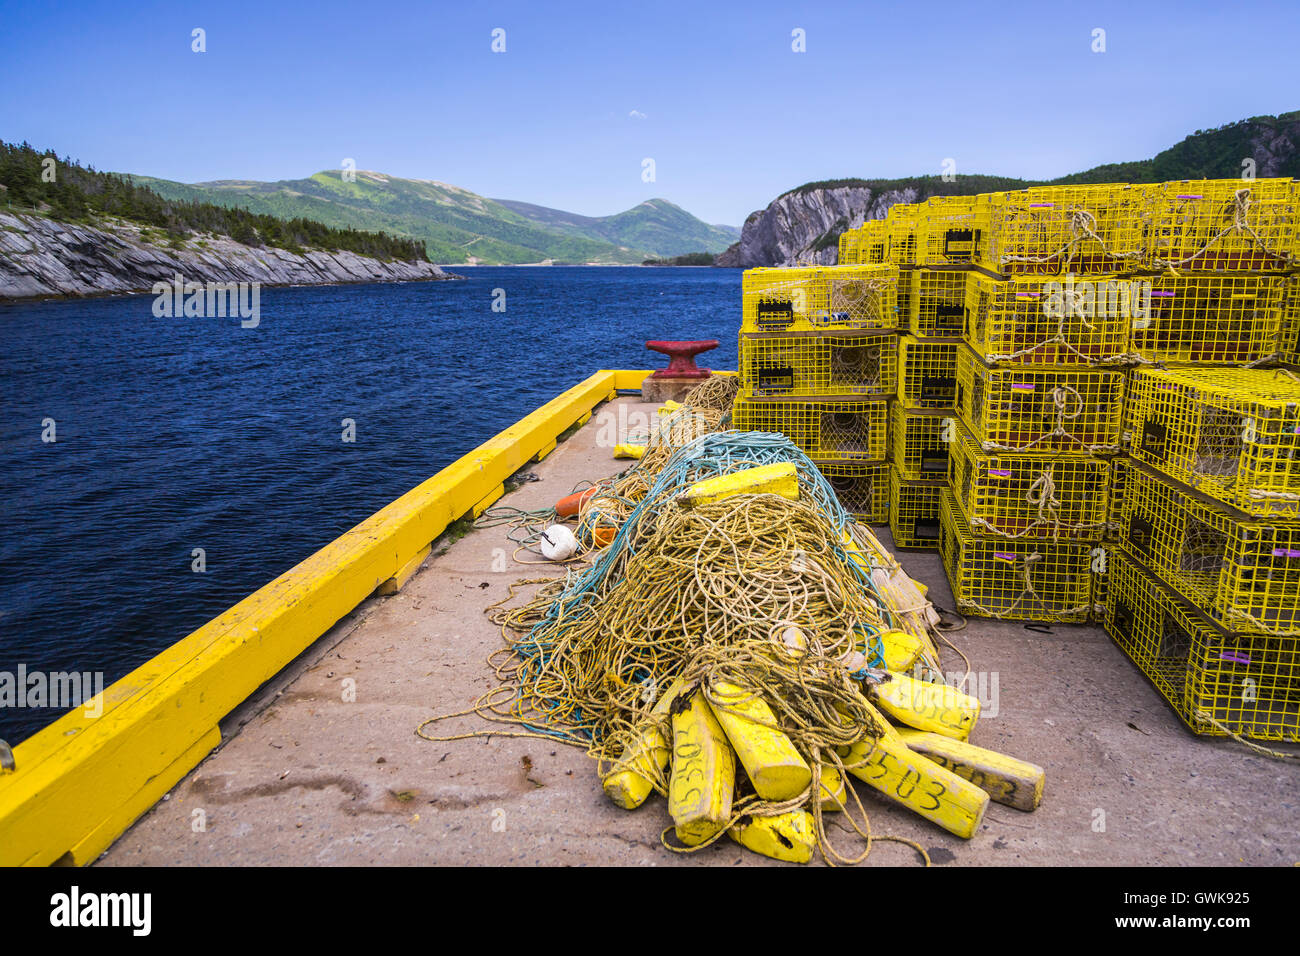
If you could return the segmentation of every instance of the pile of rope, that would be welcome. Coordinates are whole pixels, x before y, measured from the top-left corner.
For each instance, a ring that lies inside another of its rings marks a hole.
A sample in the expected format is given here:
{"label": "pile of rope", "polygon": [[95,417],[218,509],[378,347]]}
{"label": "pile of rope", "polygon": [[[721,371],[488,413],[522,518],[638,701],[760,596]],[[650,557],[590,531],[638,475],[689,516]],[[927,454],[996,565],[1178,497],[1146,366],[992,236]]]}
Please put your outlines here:
{"label": "pile of rope", "polygon": [[[490,609],[507,645],[491,659],[501,683],[466,710],[429,719],[416,730],[425,739],[450,740],[476,736],[539,736],[585,747],[602,765],[622,758],[652,720],[651,709],[676,678],[716,703],[710,689],[721,680],[763,700],[812,772],[812,783],[800,797],[777,804],[739,793],[732,807],[735,818],[773,816],[804,805],[816,822],[817,844],[827,862],[855,862],[865,857],[872,839],[865,812],[845,813],[848,828],[866,838],[867,848],[857,857],[846,857],[829,844],[822,824],[820,784],[823,766],[844,773],[843,748],[886,732],[855,678],[884,665],[881,631],[916,624],[917,607],[898,610],[877,584],[889,586],[890,567],[877,567],[874,550],[853,533],[856,528],[816,466],[782,435],[725,431],[700,436],[671,453],[604,549],[587,566],[546,582],[523,606]],[[741,494],[686,509],[677,499],[683,490],[702,480],[781,461],[795,464],[799,500],[772,494]],[[426,730],[432,722],[470,714],[524,729],[435,736]],[[650,782],[666,795],[668,782],[660,773]],[[796,652],[791,653],[790,634],[801,635]]]}

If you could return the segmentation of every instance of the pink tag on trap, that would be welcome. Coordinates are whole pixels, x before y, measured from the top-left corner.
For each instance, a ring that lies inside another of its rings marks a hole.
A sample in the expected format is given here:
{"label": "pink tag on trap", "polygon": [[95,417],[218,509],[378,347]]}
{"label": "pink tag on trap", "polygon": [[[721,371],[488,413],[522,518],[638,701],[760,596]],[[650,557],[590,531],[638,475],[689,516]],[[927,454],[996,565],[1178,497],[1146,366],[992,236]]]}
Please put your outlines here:
{"label": "pink tag on trap", "polygon": [[1220,655],[1220,660],[1234,663],[1247,664],[1251,662],[1249,656],[1239,652],[1225,652]]}

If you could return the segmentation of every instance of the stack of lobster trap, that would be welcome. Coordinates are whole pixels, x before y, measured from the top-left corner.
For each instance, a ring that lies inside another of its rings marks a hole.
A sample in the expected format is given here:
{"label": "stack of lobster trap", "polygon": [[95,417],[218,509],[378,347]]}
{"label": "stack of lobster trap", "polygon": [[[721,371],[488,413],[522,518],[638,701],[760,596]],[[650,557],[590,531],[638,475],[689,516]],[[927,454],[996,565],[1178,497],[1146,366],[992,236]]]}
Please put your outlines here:
{"label": "stack of lobster trap", "polygon": [[739,345],[740,388],[732,415],[736,429],[784,433],[813,460],[835,489],[846,509],[863,523],[882,523],[887,515],[888,485],[886,458],[889,405],[897,384],[898,268],[884,263],[858,265],[748,270],[743,278],[743,317]]}
{"label": "stack of lobster trap", "polygon": [[1100,621],[1195,731],[1300,740],[1300,257],[1300,187],[1289,179],[1045,187],[903,204],[841,236],[839,268],[754,270],[746,274],[737,427],[786,432],[856,497],[845,501],[862,520],[889,523],[899,548],[939,548],[959,609],[968,614],[1047,622]]}
{"label": "stack of lobster trap", "polygon": [[1195,732],[1300,741],[1300,377],[1282,363],[1297,361],[1294,293],[1300,223],[1300,194],[1290,181],[1169,183],[1153,189],[1149,239],[1153,269],[1150,310],[1132,322],[1129,347],[1137,363],[1130,375],[1124,427],[1129,461],[1118,519],[1121,545],[1111,564],[1104,620],[1107,630]]}

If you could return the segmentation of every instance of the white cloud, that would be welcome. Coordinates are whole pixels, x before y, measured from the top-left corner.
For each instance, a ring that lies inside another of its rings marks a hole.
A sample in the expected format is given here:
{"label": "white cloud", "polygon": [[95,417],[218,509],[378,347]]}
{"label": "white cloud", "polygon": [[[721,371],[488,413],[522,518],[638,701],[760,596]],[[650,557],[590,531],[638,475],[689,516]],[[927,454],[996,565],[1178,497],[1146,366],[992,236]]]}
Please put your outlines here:
{"label": "white cloud", "polygon": [[647,118],[646,114],[638,110],[634,109],[628,113],[629,117],[635,119],[643,120]]}

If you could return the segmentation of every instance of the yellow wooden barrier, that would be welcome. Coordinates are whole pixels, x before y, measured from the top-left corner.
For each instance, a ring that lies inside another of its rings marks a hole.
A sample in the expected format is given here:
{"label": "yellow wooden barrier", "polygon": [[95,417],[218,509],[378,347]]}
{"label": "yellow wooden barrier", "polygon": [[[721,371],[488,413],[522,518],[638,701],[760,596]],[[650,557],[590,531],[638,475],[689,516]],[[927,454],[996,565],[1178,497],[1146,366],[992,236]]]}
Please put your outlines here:
{"label": "yellow wooden barrier", "polygon": [[501,494],[503,481],[553,444],[557,436],[621,389],[638,389],[647,372],[606,370],[595,373],[427,480],[267,585],[104,690],[96,718],[80,707],[14,748],[15,771],[0,776],[0,865],[84,864],[92,861],[220,743],[218,722],[387,580],[398,577],[455,519],[480,511]]}

